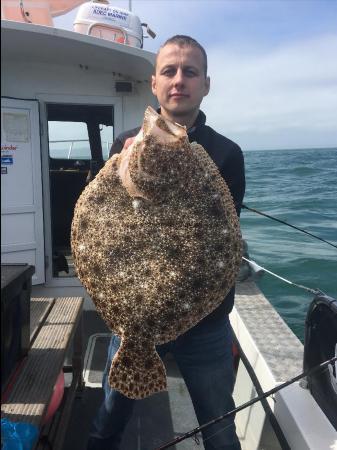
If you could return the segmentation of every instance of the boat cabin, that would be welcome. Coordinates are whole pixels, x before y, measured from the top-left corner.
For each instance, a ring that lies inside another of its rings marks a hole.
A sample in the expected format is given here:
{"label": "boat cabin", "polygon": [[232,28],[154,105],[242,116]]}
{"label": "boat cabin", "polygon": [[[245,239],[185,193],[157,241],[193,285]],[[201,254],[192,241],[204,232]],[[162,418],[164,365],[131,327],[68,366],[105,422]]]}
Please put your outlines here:
{"label": "boat cabin", "polygon": [[140,48],[74,32],[34,24],[3,21],[2,26],[2,140],[1,148],[2,222],[2,240],[1,244],[2,262],[19,262],[23,260],[36,267],[33,279],[33,292],[46,295],[50,292],[61,295],[64,288],[73,295],[81,295],[83,289],[73,269],[70,247],[70,229],[74,206],[82,190],[108,159],[110,147],[115,137],[124,130],[141,125],[145,108],[149,105],[156,107],[156,100],[152,95],[149,85],[154,63],[154,55]]}

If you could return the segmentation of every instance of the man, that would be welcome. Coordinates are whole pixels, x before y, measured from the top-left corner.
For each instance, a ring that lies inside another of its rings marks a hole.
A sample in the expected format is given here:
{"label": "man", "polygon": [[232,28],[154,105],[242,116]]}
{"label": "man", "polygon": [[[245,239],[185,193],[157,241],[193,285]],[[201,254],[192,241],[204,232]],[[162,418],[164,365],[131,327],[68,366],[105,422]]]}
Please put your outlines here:
{"label": "man", "polygon": [[[190,142],[196,141],[203,146],[217,165],[232,194],[236,209],[239,215],[245,188],[244,164],[241,150],[236,144],[205,125],[206,117],[199,108],[203,98],[208,94],[210,87],[210,79],[207,75],[207,55],[198,42],[187,36],[178,36],[171,37],[160,49],[156,61],[155,73],[152,77],[152,93],[157,96],[160,107],[160,112],[164,117],[187,127]],[[232,356],[232,338],[228,315],[234,305],[234,286],[219,307],[190,330],[173,341],[156,348],[161,357],[168,352],[173,354],[189,391],[199,423],[202,424],[234,408],[232,393],[234,378]],[[117,336],[112,336],[106,367],[103,377],[105,399],[96,417],[88,445],[88,450],[118,450],[124,428],[131,416],[135,401],[127,398],[109,387],[107,379],[111,361],[121,342]],[[206,429],[203,434],[205,450],[237,450],[241,448],[235,432],[234,418],[230,418]],[[117,138],[111,149],[110,156],[128,146],[138,132],[138,128],[122,134]]]}

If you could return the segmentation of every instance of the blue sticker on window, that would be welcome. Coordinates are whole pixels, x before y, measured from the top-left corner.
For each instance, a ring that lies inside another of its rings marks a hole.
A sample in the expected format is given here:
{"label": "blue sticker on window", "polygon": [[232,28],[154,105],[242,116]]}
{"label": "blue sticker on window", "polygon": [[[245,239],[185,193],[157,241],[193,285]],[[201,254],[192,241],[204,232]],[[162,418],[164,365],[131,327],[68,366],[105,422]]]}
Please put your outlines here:
{"label": "blue sticker on window", "polygon": [[13,163],[13,156],[9,155],[5,156],[1,156],[1,165],[12,165]]}

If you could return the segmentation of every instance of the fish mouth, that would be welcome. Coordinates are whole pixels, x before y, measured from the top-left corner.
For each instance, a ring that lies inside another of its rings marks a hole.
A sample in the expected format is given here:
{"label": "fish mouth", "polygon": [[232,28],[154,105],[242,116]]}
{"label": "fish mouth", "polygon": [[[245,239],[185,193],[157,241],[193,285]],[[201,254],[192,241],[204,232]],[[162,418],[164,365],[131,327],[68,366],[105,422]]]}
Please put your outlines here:
{"label": "fish mouth", "polygon": [[[158,179],[158,174],[148,173],[143,167],[142,158],[146,149],[146,139],[151,136],[155,139],[155,144],[163,145],[167,145],[171,148],[181,148],[184,142],[188,142],[186,127],[165,118],[156,112],[152,107],[148,106],[145,112],[144,117],[143,125],[141,129],[130,146],[123,148],[119,158],[118,174],[124,187],[132,198],[139,197],[150,200],[146,193],[139,187],[136,179],[132,179],[129,168],[130,161],[133,157],[135,148],[138,149],[135,154],[136,162],[135,168],[137,173],[136,178],[152,182]],[[153,145],[153,141],[150,140],[150,145]],[[146,158],[146,150],[145,152],[145,160]]]}
{"label": "fish mouth", "polygon": [[169,120],[160,115],[149,106],[145,113],[145,118],[144,122],[143,127],[145,134],[151,134],[157,137],[158,140],[163,143],[172,143],[176,142],[179,138],[187,136],[186,127],[183,126]]}

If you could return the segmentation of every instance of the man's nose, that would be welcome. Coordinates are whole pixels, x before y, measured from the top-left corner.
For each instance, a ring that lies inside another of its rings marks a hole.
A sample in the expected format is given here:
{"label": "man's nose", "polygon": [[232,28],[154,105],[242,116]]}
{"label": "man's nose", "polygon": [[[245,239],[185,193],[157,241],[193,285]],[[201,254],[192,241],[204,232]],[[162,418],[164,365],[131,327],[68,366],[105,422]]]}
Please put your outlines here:
{"label": "man's nose", "polygon": [[184,75],[182,69],[179,68],[176,72],[176,73],[173,80],[175,86],[180,86],[184,84]]}

